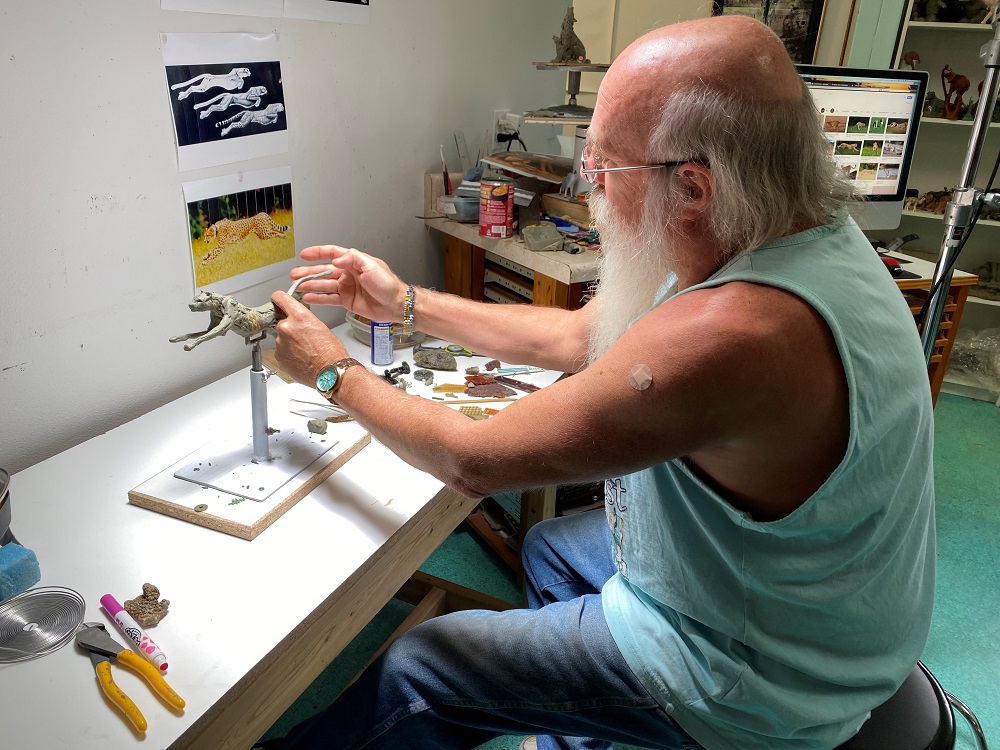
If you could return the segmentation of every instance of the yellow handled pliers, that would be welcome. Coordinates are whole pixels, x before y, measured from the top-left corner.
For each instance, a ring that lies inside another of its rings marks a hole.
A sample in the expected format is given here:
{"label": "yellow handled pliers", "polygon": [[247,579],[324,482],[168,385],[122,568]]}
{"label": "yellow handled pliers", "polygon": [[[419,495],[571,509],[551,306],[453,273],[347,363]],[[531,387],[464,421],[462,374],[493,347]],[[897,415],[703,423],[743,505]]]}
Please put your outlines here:
{"label": "yellow handled pliers", "polygon": [[104,625],[99,623],[84,623],[76,636],[76,643],[78,647],[88,652],[96,671],[100,686],[111,702],[123,712],[141,734],[147,729],[147,722],[138,708],[125,692],[114,682],[111,671],[111,661],[114,660],[138,673],[149,683],[153,690],[175,709],[182,710],[186,703],[170,686],[156,668],[130,649],[123,647],[107,633]]}

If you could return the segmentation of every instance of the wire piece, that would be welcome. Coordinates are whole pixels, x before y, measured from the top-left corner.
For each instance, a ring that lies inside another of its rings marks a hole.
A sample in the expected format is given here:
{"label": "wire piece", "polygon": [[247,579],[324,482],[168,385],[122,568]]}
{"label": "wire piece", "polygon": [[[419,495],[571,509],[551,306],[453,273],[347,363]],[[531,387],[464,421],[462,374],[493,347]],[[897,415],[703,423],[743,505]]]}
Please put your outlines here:
{"label": "wire piece", "polygon": [[652,374],[650,368],[643,363],[633,366],[629,374],[629,383],[632,388],[638,391],[642,391],[648,388],[652,382]]}

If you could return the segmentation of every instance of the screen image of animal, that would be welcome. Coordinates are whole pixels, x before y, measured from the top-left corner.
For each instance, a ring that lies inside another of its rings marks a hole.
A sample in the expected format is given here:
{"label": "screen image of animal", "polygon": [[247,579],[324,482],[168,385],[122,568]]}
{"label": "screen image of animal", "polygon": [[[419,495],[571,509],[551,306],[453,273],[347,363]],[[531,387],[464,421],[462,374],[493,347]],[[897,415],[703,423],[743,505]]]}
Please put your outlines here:
{"label": "screen image of animal", "polygon": [[867,133],[869,128],[870,118],[855,116],[849,118],[848,125],[848,133]]}
{"label": "screen image of animal", "polygon": [[823,128],[825,132],[842,133],[847,130],[848,118],[841,115],[825,115],[823,122]]}
{"label": "screen image of animal", "polygon": [[862,141],[847,140],[842,141],[836,141],[835,154],[839,156],[859,156],[861,153]]}
{"label": "screen image of animal", "polygon": [[908,129],[908,119],[893,118],[889,118],[886,127],[886,133],[893,134],[905,134]]}

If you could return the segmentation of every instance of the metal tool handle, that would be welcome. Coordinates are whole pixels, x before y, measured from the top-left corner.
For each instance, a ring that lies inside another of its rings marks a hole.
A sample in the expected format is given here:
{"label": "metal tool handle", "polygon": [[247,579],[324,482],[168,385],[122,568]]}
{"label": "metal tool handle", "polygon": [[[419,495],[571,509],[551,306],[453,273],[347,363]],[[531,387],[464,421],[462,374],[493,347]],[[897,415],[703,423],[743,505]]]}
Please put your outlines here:
{"label": "metal tool handle", "polygon": [[130,698],[114,681],[112,677],[110,661],[103,661],[95,666],[99,683],[104,693],[114,705],[122,711],[140,733],[145,733],[148,725],[142,713]]}

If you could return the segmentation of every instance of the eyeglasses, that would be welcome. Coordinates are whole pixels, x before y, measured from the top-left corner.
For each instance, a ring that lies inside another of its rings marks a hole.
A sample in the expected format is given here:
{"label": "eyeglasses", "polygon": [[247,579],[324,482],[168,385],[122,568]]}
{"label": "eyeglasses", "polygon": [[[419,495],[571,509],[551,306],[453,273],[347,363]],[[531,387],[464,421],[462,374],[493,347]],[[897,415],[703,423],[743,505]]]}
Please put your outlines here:
{"label": "eyeglasses", "polygon": [[646,165],[628,166],[609,168],[601,167],[603,158],[594,146],[589,144],[584,147],[581,157],[581,164],[580,173],[588,183],[593,184],[597,183],[597,175],[610,172],[618,172],[649,169],[674,168],[689,163],[696,163],[708,166],[708,161],[699,157]]}

